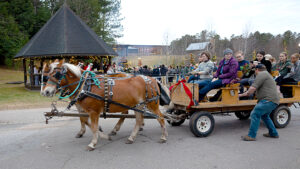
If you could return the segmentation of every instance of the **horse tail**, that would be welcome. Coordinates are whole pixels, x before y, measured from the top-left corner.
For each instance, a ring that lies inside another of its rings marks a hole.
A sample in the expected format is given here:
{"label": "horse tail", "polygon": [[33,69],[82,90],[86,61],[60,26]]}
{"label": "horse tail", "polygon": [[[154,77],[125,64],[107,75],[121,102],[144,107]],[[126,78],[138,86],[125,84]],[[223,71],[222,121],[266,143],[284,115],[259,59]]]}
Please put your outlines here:
{"label": "horse tail", "polygon": [[160,93],[160,104],[161,106],[170,105],[171,101],[170,96],[170,92],[168,88],[162,84],[161,83],[161,82],[156,79],[156,81],[159,87]]}

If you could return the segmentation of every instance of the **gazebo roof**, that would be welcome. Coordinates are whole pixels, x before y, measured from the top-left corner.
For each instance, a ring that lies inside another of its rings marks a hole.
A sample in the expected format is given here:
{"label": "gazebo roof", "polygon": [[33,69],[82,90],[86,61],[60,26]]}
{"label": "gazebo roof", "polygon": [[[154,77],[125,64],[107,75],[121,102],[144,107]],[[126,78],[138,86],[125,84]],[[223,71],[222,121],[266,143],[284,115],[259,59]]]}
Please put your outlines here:
{"label": "gazebo roof", "polygon": [[62,56],[117,56],[117,53],[110,47],[90,28],[65,4],[48,20],[48,21],[18,53],[15,58],[41,57]]}

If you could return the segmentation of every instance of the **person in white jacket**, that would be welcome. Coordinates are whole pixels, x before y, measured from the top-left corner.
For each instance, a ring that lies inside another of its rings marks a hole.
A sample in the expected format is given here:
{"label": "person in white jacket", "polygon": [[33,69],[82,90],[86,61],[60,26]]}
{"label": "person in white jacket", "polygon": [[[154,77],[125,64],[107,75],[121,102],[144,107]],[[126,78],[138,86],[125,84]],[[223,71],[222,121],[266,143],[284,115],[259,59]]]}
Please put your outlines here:
{"label": "person in white jacket", "polygon": [[191,81],[189,78],[189,82],[192,82],[198,84],[200,88],[206,85],[210,82],[213,77],[213,74],[214,64],[210,59],[210,54],[207,52],[202,52],[200,56],[202,61],[199,65],[197,69],[190,73],[192,73],[194,77],[197,76],[198,76],[197,80],[196,81],[191,78]]}

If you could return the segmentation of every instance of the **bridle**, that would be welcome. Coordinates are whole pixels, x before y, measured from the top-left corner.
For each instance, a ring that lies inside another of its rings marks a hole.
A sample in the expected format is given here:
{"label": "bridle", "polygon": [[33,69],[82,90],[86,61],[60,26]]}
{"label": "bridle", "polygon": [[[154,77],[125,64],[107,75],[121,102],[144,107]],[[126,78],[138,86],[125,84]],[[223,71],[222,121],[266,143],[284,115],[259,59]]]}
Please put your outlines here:
{"label": "bridle", "polygon": [[53,69],[57,72],[52,76],[49,75],[50,71],[48,72],[43,72],[42,81],[42,86],[46,86],[44,85],[49,84],[55,85],[58,90],[62,88],[65,88],[63,87],[65,86],[61,87],[61,85],[60,84],[63,79],[66,79],[67,80],[66,76],[67,70],[63,67],[57,67],[59,68],[55,68]]}
{"label": "bridle", "polygon": [[[42,81],[42,86],[46,86],[44,85],[49,84],[55,85],[57,90],[60,91],[61,91],[62,95],[66,92],[66,88],[70,86],[75,85],[81,82],[79,81],[77,81],[70,84],[68,84],[68,79],[66,77],[67,69],[64,67],[58,67],[60,68],[55,68],[53,69],[57,72],[52,76],[49,75],[50,71],[46,72],[43,72]],[[61,81],[65,78],[67,85],[61,86]]]}

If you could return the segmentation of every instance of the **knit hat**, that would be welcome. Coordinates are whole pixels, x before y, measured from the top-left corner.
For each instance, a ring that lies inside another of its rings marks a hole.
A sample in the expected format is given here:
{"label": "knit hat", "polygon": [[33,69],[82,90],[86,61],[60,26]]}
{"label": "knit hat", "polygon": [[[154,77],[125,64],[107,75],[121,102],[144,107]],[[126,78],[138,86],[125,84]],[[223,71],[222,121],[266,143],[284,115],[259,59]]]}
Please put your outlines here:
{"label": "knit hat", "polygon": [[229,48],[227,48],[223,51],[224,55],[224,56],[230,53],[233,54],[233,51]]}

